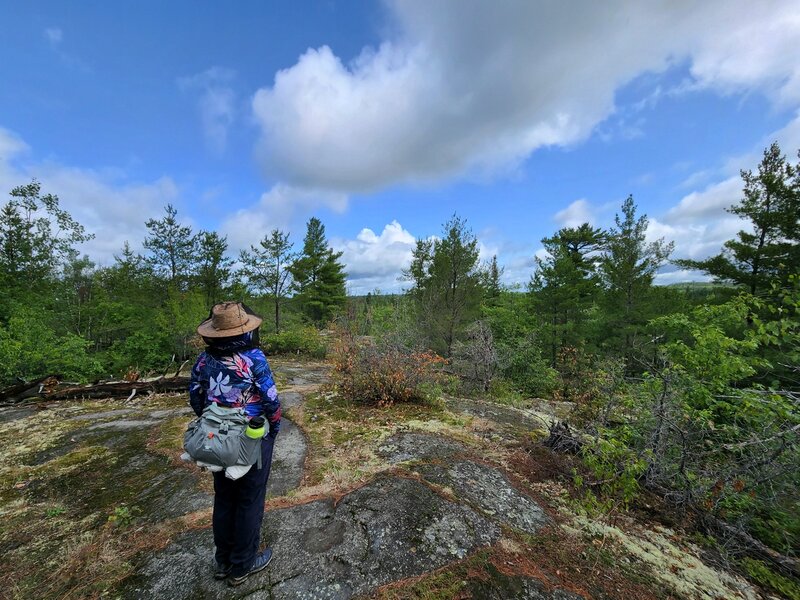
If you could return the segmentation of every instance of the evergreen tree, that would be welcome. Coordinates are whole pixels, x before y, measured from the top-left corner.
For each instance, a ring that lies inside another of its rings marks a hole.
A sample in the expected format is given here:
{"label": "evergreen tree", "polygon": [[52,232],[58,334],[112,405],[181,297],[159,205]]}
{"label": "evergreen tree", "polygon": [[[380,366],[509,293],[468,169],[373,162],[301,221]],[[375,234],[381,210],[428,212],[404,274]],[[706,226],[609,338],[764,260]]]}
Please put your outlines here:
{"label": "evergreen tree", "polygon": [[548,255],[545,259],[536,258],[537,267],[529,287],[535,310],[543,317],[542,330],[550,350],[551,364],[555,365],[559,349],[566,346],[579,346],[586,338],[585,325],[591,308],[596,300],[600,285],[600,280],[596,269],[597,253],[604,242],[604,233],[584,222],[579,228],[561,228],[554,237],[541,239]]}
{"label": "evergreen tree", "polygon": [[497,255],[493,255],[487,272],[486,295],[487,300],[494,302],[499,296],[502,289],[500,278],[504,272],[504,268],[498,266],[497,259]]}
{"label": "evergreen tree", "polygon": [[321,326],[330,319],[336,310],[345,304],[346,299],[344,266],[338,261],[343,252],[335,252],[328,246],[324,226],[319,219],[312,217],[307,224],[307,230],[301,255],[293,262],[289,270],[294,280],[293,286],[297,293],[297,299],[303,313],[310,321]]}
{"label": "evergreen tree", "polygon": [[604,323],[603,331],[613,340],[617,340],[618,350],[630,360],[634,337],[637,332],[641,331],[648,320],[655,316],[653,309],[652,283],[656,272],[667,260],[674,247],[673,243],[664,244],[663,238],[647,244],[645,240],[648,222],[645,214],[636,219],[636,207],[630,195],[622,204],[622,216],[615,214],[615,227],[608,232],[605,249],[599,264],[601,276],[604,286],[602,319]]}
{"label": "evergreen tree", "polygon": [[477,318],[483,293],[482,278],[478,263],[477,239],[466,226],[466,221],[455,215],[443,226],[443,238],[434,240],[418,240],[410,267],[403,274],[415,284],[409,293],[415,298],[422,331],[426,332],[432,348],[450,357],[454,343],[467,325]]}
{"label": "evergreen tree", "polygon": [[196,280],[204,296],[207,307],[211,306],[222,299],[223,292],[230,278],[233,260],[225,256],[228,246],[226,236],[220,236],[215,232],[201,231],[198,235],[198,250]]}
{"label": "evergreen tree", "polygon": [[296,257],[292,250],[293,245],[289,240],[289,234],[277,229],[273,229],[270,235],[264,237],[259,243],[260,248],[251,245],[250,251],[241,250],[240,261],[243,265],[242,272],[247,278],[250,286],[257,292],[265,292],[274,301],[275,332],[280,332],[280,308],[291,286],[291,273],[289,269]]}
{"label": "evergreen tree", "polygon": [[156,274],[167,279],[173,288],[178,289],[184,288],[193,263],[197,240],[189,226],[181,226],[177,219],[177,210],[169,203],[165,208],[165,216],[160,219],[149,219],[146,223],[149,234],[144,241],[144,247],[151,252],[148,262],[152,265]]}
{"label": "evergreen tree", "polygon": [[736,239],[725,242],[721,253],[708,259],[697,261],[688,259],[675,261],[678,265],[704,271],[717,280],[743,286],[752,294],[769,291],[772,280],[786,285],[790,275],[800,272],[800,227],[797,222],[800,209],[800,165],[792,166],[781,153],[779,145],[775,142],[765,151],[757,173],[747,170],[740,171],[744,183],[743,196],[739,203],[730,207],[727,211],[751,222],[751,231],[739,231]]}

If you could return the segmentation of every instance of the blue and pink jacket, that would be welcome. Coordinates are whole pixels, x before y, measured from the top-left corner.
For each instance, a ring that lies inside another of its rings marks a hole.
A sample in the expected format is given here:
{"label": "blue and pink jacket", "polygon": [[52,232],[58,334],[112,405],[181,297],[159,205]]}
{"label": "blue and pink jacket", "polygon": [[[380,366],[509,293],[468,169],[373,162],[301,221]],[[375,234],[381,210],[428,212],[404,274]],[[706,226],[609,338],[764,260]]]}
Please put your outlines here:
{"label": "blue and pink jacket", "polygon": [[277,434],[280,427],[281,413],[281,406],[278,394],[266,356],[260,349],[252,346],[252,334],[248,333],[234,338],[206,339],[209,346],[198,358],[191,372],[189,393],[191,407],[199,417],[204,408],[213,402],[226,407],[243,407],[247,417],[264,416],[269,423],[270,434]]}

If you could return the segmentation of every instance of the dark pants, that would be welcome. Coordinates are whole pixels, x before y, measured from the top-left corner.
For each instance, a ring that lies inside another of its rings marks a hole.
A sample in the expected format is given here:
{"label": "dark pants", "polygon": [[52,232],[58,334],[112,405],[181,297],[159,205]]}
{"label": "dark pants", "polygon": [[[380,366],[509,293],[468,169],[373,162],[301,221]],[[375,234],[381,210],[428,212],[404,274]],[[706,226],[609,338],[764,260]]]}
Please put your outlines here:
{"label": "dark pants", "polygon": [[216,549],[215,559],[222,565],[233,565],[232,576],[239,576],[248,572],[254,561],[259,549],[261,524],[263,519],[266,486],[269,475],[275,438],[269,435],[262,440],[262,468],[258,469],[256,464],[241,478],[234,480],[225,477],[224,472],[214,472],[214,487],[215,491],[213,517],[213,530]]}

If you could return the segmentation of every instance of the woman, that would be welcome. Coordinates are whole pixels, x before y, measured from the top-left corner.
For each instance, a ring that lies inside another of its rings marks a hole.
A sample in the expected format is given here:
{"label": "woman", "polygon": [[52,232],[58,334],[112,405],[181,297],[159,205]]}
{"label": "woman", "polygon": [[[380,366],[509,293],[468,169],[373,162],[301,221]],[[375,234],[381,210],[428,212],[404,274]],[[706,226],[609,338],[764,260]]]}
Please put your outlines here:
{"label": "woman", "polygon": [[280,428],[281,408],[276,387],[264,353],[258,347],[258,328],[263,320],[241,303],[225,302],[214,306],[209,317],[198,326],[197,330],[208,346],[198,358],[191,372],[190,403],[195,413],[200,416],[204,408],[213,402],[226,407],[242,407],[247,418],[265,416],[270,429],[261,442],[262,457],[261,468],[255,465],[241,478],[234,480],[226,478],[224,471],[214,473],[214,490],[213,530],[216,549],[215,557],[216,561],[215,579],[228,579],[228,585],[236,586],[244,582],[249,575],[265,569],[272,557],[272,550],[268,548],[259,553],[261,521],[263,517],[266,486],[270,470],[274,442]]}

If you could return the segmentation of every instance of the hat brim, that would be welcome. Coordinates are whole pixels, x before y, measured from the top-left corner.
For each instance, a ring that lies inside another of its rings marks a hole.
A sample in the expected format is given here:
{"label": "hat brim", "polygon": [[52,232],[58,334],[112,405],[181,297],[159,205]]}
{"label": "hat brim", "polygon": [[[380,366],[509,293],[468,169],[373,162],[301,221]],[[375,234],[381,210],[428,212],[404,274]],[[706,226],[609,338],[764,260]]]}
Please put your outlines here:
{"label": "hat brim", "polygon": [[248,320],[245,324],[233,328],[220,330],[213,327],[212,322],[210,318],[202,322],[197,328],[197,333],[206,338],[222,338],[238,336],[256,329],[262,324],[263,320],[259,317],[252,314],[248,314]]}

